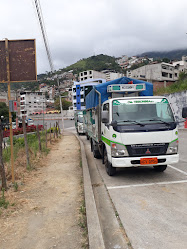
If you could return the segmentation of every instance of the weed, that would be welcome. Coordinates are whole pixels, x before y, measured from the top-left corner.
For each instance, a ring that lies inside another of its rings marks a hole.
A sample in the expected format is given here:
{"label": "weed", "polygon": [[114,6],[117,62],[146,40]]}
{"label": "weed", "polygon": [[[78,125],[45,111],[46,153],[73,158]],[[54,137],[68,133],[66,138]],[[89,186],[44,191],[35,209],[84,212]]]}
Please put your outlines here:
{"label": "weed", "polygon": [[115,215],[118,219],[119,215],[117,211],[116,212],[115,210]]}
{"label": "weed", "polygon": [[18,183],[16,182],[14,182],[13,186],[16,193],[18,190]]}
{"label": "weed", "polygon": [[7,208],[9,204],[8,200],[7,202],[4,195],[5,190],[3,188],[2,190],[2,196],[0,198],[0,207],[2,207],[6,209],[7,209]]}

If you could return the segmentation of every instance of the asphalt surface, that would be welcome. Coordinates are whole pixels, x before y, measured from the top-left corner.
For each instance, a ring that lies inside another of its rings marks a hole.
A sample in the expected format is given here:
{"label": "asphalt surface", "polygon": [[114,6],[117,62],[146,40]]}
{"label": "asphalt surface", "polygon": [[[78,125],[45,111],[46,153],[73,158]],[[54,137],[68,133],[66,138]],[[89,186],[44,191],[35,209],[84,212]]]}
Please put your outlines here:
{"label": "asphalt surface", "polygon": [[[59,123],[60,128],[62,128],[62,120],[58,118],[59,119],[55,118],[57,119],[50,118],[52,119],[48,119],[46,120],[45,118],[44,122],[45,126],[47,123],[47,129],[51,128],[50,127],[50,123],[52,128],[56,124],[56,122],[60,122]],[[66,119],[68,120],[64,120],[64,127],[65,129],[70,127],[74,128],[74,120]],[[43,125],[43,120],[42,118],[40,119],[34,119],[34,124],[36,125],[40,124],[38,125]]]}
{"label": "asphalt surface", "polygon": [[[157,172],[151,167],[124,169],[118,169],[117,174],[113,177],[108,176],[100,159],[95,159],[89,149],[90,145],[85,136],[80,136],[80,138],[84,143],[87,154],[88,165],[93,165],[89,168],[93,182],[96,177],[96,172],[94,176],[94,172],[93,162],[95,163],[95,167],[101,178],[101,180],[92,185],[98,188],[103,183],[110,197],[113,204],[114,211],[119,217],[132,248],[137,249],[158,249],[162,248],[167,249],[174,249],[178,248],[182,249],[187,247],[187,162],[187,131],[179,130],[179,148],[180,160],[178,164],[174,165],[169,165],[165,172]],[[103,206],[101,192],[94,190],[95,199],[101,203],[97,203],[98,213],[103,231],[108,228],[106,219],[102,217],[105,213],[103,211]],[[74,131],[74,127],[69,125],[68,129]],[[107,248],[116,248],[112,246]]]}
{"label": "asphalt surface", "polygon": [[165,172],[160,173],[156,172],[151,168],[119,169],[115,177],[109,177],[106,173],[101,161],[102,160],[95,159],[97,167],[101,175],[122,223],[133,248],[142,249],[158,249],[162,248],[166,249],[187,248],[187,175],[187,155],[186,151],[187,145],[187,131],[179,131],[180,155],[180,162],[176,165],[168,166]]}

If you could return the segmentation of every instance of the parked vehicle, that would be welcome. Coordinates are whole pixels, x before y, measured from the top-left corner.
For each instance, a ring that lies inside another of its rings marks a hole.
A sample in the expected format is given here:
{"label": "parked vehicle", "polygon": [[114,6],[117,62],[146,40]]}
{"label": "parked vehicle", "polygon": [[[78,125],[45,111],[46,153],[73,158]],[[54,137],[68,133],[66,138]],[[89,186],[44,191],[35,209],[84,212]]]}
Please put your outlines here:
{"label": "parked vehicle", "polygon": [[85,131],[89,138],[94,157],[102,159],[109,177],[114,175],[117,167],[130,167],[153,166],[156,171],[162,172],[167,168],[167,164],[174,164],[179,161],[178,146],[178,131],[177,124],[174,117],[172,109],[166,97],[153,96],[153,85],[150,83],[124,77],[119,79],[104,83],[97,86],[86,96],[86,111],[84,111],[85,119],[87,122]]}
{"label": "parked vehicle", "polygon": [[81,135],[79,134],[84,134],[85,132],[85,130],[83,124],[83,111],[75,111],[74,113],[75,127],[77,131],[78,134]]}

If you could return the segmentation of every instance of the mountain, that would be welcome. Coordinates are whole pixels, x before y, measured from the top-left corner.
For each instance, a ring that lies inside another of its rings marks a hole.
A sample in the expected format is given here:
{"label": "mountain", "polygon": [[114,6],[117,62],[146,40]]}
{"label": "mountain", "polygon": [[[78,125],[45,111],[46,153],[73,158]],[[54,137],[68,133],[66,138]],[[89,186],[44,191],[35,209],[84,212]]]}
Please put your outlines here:
{"label": "mountain", "polygon": [[167,58],[171,60],[181,60],[181,59],[183,55],[187,55],[187,49],[177,49],[179,50],[163,51],[158,51],[146,52],[139,55],[137,55],[141,57],[148,56],[146,57],[152,58],[156,60],[156,59],[160,59]]}
{"label": "mountain", "polygon": [[117,71],[121,71],[122,70],[116,62],[115,61],[116,59],[117,58],[106,55],[101,54],[96,56],[90,56],[92,57],[82,59],[75,63],[65,68],[59,70],[58,73],[65,72],[72,70],[74,71],[72,72],[77,74],[82,71],[93,70],[100,71],[109,69]]}

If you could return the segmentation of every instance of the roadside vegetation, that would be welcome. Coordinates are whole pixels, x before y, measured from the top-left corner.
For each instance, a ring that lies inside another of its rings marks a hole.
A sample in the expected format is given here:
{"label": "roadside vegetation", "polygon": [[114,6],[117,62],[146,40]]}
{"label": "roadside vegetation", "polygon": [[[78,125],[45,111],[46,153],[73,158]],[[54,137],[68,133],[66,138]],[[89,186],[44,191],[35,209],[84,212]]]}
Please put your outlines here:
{"label": "roadside vegetation", "polygon": [[164,87],[160,88],[156,91],[155,90],[154,95],[170,94],[171,93],[179,92],[187,90],[187,73],[181,72],[183,73],[180,73],[178,81],[177,81],[171,85],[165,88]]}
{"label": "roadside vegetation", "polygon": [[11,155],[10,140],[9,138],[6,142],[6,147],[2,151],[2,162],[4,167],[6,183],[6,187],[3,187],[1,175],[0,178],[0,215],[11,212],[11,209],[6,211],[5,210],[16,205],[14,198],[12,198],[12,192],[16,192],[19,191],[20,186],[25,184],[27,179],[29,179],[33,177],[32,171],[36,171],[40,165],[43,159],[49,152],[51,147],[54,143],[58,142],[58,138],[60,138],[59,130],[57,126],[47,130],[40,131],[38,135],[38,133],[31,134],[27,134],[27,141],[29,156],[29,166],[27,163],[27,156],[25,150],[25,141],[23,136],[18,138],[14,136],[13,139],[14,163],[14,175],[16,181],[12,182]]}

